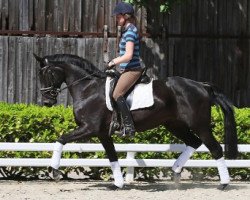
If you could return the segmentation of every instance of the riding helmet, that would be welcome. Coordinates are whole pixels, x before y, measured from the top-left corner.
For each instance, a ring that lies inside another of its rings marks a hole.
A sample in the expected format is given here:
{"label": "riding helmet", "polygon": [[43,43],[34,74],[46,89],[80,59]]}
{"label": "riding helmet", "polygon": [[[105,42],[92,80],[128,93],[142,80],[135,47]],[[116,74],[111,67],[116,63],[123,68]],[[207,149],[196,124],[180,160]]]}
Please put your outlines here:
{"label": "riding helmet", "polygon": [[128,3],[123,2],[119,2],[116,6],[113,12],[112,16],[118,15],[121,14],[134,14],[134,10],[132,5]]}

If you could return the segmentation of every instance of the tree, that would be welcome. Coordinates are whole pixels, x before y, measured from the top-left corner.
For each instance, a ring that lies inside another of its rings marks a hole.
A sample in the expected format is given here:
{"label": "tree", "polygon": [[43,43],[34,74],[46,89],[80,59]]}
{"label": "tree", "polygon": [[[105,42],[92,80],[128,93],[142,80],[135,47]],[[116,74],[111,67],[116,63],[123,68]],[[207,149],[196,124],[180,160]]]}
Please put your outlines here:
{"label": "tree", "polygon": [[183,1],[186,1],[184,0],[124,0],[124,2],[125,2],[140,6],[144,6],[145,8],[149,8],[153,6],[155,6],[159,7],[159,11],[162,12],[170,12],[172,7],[173,7],[174,4],[179,3]]}

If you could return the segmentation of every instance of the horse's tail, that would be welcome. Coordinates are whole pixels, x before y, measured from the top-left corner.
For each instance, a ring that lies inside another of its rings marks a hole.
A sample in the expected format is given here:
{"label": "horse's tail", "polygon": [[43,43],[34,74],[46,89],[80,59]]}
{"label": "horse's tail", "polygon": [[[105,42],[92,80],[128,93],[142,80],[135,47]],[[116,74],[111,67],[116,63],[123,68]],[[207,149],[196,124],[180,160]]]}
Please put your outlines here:
{"label": "horse's tail", "polygon": [[236,124],[235,120],[234,113],[233,105],[230,100],[228,100],[226,96],[215,86],[205,83],[204,84],[204,85],[208,90],[213,103],[216,105],[220,106],[223,112],[224,116],[224,128],[225,134],[224,138],[225,148],[225,157],[229,159],[233,159],[237,158],[238,153],[237,138]]}

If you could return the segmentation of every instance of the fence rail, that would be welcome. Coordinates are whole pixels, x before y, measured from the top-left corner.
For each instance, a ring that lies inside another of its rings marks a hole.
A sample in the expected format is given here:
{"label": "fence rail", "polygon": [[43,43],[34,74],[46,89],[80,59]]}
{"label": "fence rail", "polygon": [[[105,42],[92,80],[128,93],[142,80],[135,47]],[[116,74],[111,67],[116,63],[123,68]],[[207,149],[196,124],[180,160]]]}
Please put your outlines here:
{"label": "fence rail", "polygon": [[[181,152],[185,149],[185,145],[179,144],[115,144],[115,148],[117,152],[127,152],[127,156],[126,159],[119,159],[119,162],[122,167],[128,167],[126,177],[126,181],[133,181],[134,177],[134,167],[170,167],[174,164],[175,160],[173,159],[136,159],[136,152]],[[53,143],[0,143],[0,151],[53,151],[54,145]],[[50,165],[50,159],[26,158],[0,158],[0,166],[20,166],[27,167],[31,166],[36,167],[45,167]],[[61,159],[60,167],[61,166],[65,167],[70,166],[93,167],[109,167],[110,165],[108,159]],[[63,152],[99,152],[104,150],[101,144],[66,144],[63,149]],[[217,167],[215,160],[189,160],[185,165],[185,167]],[[241,168],[250,167],[250,159],[246,160],[226,160],[227,166],[233,168]],[[241,152],[247,153],[250,152],[250,145],[242,145],[238,145],[240,153]],[[203,145],[197,149],[197,152],[208,152],[208,149]],[[222,146],[224,150],[224,145],[222,145]]]}

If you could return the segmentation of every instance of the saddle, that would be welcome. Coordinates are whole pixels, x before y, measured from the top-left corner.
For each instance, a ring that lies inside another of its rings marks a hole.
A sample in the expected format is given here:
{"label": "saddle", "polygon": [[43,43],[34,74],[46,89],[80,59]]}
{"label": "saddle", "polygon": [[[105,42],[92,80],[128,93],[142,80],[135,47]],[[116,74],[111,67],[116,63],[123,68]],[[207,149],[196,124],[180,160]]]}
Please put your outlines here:
{"label": "saddle", "polygon": [[[109,69],[104,72],[108,75],[106,76],[108,76],[112,78],[112,80],[110,84],[110,97],[112,97],[113,92],[118,80],[119,79],[121,74],[115,69],[113,68],[111,69]],[[146,71],[147,73],[147,68],[144,68],[142,74],[135,84],[131,87],[131,88],[127,93],[125,96],[129,94],[134,88],[135,85],[142,83],[142,84],[146,84],[150,83],[151,80],[150,77],[147,76]]]}
{"label": "saddle", "polygon": [[[116,105],[113,99],[113,92],[120,76],[121,74],[115,69],[109,69],[105,71],[107,75],[108,76],[112,78],[112,79],[110,82],[110,87],[109,94],[105,94],[108,95],[109,95],[110,102],[114,112],[113,112],[109,130],[109,135],[111,135],[116,131],[120,129],[122,129],[122,122],[120,114],[117,112]],[[128,95],[132,92],[137,84],[147,84],[151,82],[151,80],[146,74],[147,68],[144,68],[144,69],[141,76],[137,81],[124,96],[125,98],[126,99]]]}

